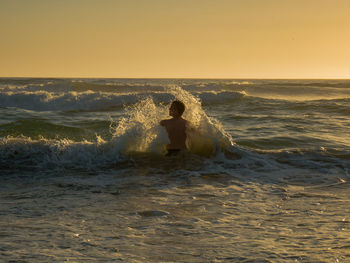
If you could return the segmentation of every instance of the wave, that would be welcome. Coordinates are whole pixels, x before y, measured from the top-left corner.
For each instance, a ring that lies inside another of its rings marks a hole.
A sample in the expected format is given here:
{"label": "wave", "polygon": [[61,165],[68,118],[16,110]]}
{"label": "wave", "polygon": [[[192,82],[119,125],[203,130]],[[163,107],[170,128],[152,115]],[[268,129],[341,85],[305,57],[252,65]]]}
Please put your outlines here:
{"label": "wave", "polygon": [[[170,99],[162,99],[160,94],[165,93],[169,85],[176,85],[200,98],[204,104],[226,102],[232,99],[251,96],[255,98],[266,99],[292,101],[305,101],[326,100],[345,99],[350,98],[350,81],[342,80],[232,80],[210,80],[200,79],[196,80],[166,79],[0,79],[0,93],[2,97],[0,100],[0,105],[4,104],[9,107],[24,107],[27,109],[37,109],[33,106],[32,108],[23,102],[27,96],[30,104],[36,105],[39,110],[60,110],[60,106],[65,110],[84,110],[84,103],[87,103],[87,110],[106,109],[115,105],[120,108],[122,104],[134,103],[141,97],[135,98],[131,96],[141,96],[154,94],[154,100],[160,102],[168,102]],[[106,107],[99,105],[97,101],[101,97],[101,104],[106,103]],[[95,94],[95,98],[91,98],[91,94]],[[52,105],[45,105],[45,102],[50,103]],[[18,102],[17,106],[14,100]]]}
{"label": "wave", "polygon": [[304,80],[300,79],[302,80],[269,80],[263,81],[263,85],[270,86],[275,86],[296,87],[301,87],[322,88],[332,88],[349,89],[350,87],[350,80]]}
{"label": "wave", "polygon": [[283,181],[288,183],[314,186],[322,184],[336,183],[343,180],[347,181],[350,177],[350,157],[349,152],[345,151],[318,149],[271,151],[256,151],[237,146],[229,146],[223,151],[216,154],[209,158],[199,154],[187,153],[179,157],[165,157],[155,146],[162,140],[154,137],[155,141],[148,141],[140,138],[135,140],[132,136],[147,132],[129,128],[128,132],[122,134],[109,141],[105,141],[98,137],[93,141],[84,141],[76,142],[66,139],[47,139],[43,138],[34,140],[26,137],[12,137],[0,138],[0,176],[22,173],[60,173],[68,171],[107,171],[131,169],[129,174],[144,169],[152,169],[155,173],[194,174],[224,174],[234,176],[238,176],[244,180],[252,180],[256,178],[265,182]]}
{"label": "wave", "polygon": [[93,170],[108,166],[111,166],[122,160],[122,156],[120,154],[121,150],[118,143],[114,143],[113,141],[107,142],[97,136],[95,141],[83,141],[77,142],[66,139],[48,139],[44,138],[38,139],[33,139],[26,137],[6,137],[0,139],[0,166],[3,172],[14,170],[47,171],[74,169]]}
{"label": "wave", "polygon": [[181,86],[186,90],[194,89],[203,91],[208,90],[220,90],[223,86],[230,87],[239,87],[252,85],[254,83],[246,80],[229,80],[183,79],[38,79],[32,78],[26,79],[0,78],[0,89],[21,89],[26,88],[31,91],[37,91],[41,90],[52,91],[64,91],[68,89],[72,91],[84,91],[91,90],[95,91],[128,92],[140,90],[157,90],[159,91],[169,84]]}
{"label": "wave", "polygon": [[95,134],[98,133],[103,137],[105,137],[105,131],[109,129],[110,123],[109,121],[96,120],[86,121],[79,121],[79,127],[76,125],[70,125],[59,123],[52,123],[52,120],[42,119],[26,118],[14,121],[3,124],[0,124],[0,136],[5,137],[10,136],[14,137],[23,136],[33,139],[38,139],[42,138],[51,139],[67,139],[75,141],[84,140],[92,140],[96,137]]}
{"label": "wave", "polygon": [[[0,105],[3,107],[15,107],[29,110],[44,111],[59,111],[84,110],[88,111],[95,110],[107,110],[115,108],[120,109],[123,105],[136,103],[142,99],[148,97],[152,97],[153,100],[158,103],[168,103],[174,98],[174,94],[169,93],[164,87],[162,91],[155,91],[139,92],[125,93],[97,92],[91,91],[77,92],[73,91],[65,92],[33,91],[8,91],[0,93]],[[218,92],[211,91],[213,92],[198,92],[193,94],[197,95],[205,104],[217,103],[221,103],[226,100],[232,100],[243,97],[247,94],[243,92],[226,91]]]}
{"label": "wave", "polygon": [[[97,135],[95,140],[74,141],[70,139],[65,139],[42,137],[36,138],[7,136],[0,139],[1,168],[17,167],[42,168],[52,167],[77,168],[96,168],[122,160],[131,152],[143,152],[161,155],[166,151],[164,147],[168,142],[168,138],[164,128],[159,125],[159,121],[168,117],[168,108],[164,105],[155,103],[151,96],[125,107],[125,115],[117,122],[112,121],[109,127],[112,139],[104,140],[101,136]],[[190,110],[185,111],[184,116],[195,128],[196,132],[188,135],[188,147],[190,152],[203,156],[214,156],[233,145],[232,137],[226,133],[218,121],[207,116],[201,106],[200,100],[179,87],[172,87],[166,94],[183,101]],[[1,127],[10,128],[15,126],[26,129],[36,126],[41,126],[38,132],[42,129],[48,134],[57,132],[63,137],[65,133],[74,134],[77,130],[61,125],[54,125],[40,120],[32,121],[20,120],[14,123],[5,124]]]}

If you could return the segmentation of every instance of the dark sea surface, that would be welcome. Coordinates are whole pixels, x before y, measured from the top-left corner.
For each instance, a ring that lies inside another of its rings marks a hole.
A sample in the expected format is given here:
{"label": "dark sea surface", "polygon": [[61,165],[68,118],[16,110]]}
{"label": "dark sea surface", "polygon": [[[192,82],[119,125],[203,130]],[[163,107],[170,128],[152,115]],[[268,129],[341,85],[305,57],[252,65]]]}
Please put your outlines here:
{"label": "dark sea surface", "polygon": [[[0,78],[0,262],[7,262],[311,262],[350,262],[350,80],[251,80],[177,79],[48,79]],[[168,108],[174,98],[183,101],[187,107],[184,116],[196,129],[188,134],[188,151],[174,157],[165,157],[164,145],[168,143],[167,134],[158,122],[168,117]]]}

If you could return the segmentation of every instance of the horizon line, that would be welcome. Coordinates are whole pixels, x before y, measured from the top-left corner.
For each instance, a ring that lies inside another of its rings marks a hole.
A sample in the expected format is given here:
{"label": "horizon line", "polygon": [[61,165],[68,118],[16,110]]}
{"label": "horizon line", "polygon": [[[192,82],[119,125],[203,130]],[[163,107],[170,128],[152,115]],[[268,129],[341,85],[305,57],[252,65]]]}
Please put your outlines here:
{"label": "horizon line", "polygon": [[263,78],[257,77],[259,78],[249,77],[99,77],[95,76],[89,77],[65,77],[59,76],[61,77],[45,76],[5,76],[7,77],[0,76],[0,79],[12,79],[10,78],[17,79],[189,79],[194,80],[198,79],[227,80],[350,80],[350,77],[330,77],[326,78],[320,77],[321,78],[309,77],[301,77],[303,78],[295,77],[269,77]]}

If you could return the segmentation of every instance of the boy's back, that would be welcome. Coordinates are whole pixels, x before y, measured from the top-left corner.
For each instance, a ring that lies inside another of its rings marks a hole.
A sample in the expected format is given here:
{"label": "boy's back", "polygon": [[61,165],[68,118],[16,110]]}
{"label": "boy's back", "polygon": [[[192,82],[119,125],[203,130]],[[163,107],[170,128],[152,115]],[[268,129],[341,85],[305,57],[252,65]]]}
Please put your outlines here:
{"label": "boy's back", "polygon": [[168,134],[168,137],[171,143],[165,146],[168,152],[166,156],[175,155],[182,150],[186,149],[186,129],[188,125],[188,121],[187,121],[181,117],[185,109],[185,105],[180,101],[176,100],[172,102],[172,103],[169,109],[169,115],[173,117],[172,119],[162,120],[160,123],[160,125],[164,126]]}
{"label": "boy's back", "polygon": [[179,150],[186,149],[186,131],[187,121],[184,119],[180,117],[181,118],[174,118],[166,120],[161,121],[161,125],[165,127],[166,131],[167,131],[170,142],[171,143],[167,145],[167,150],[172,150],[170,149]]}

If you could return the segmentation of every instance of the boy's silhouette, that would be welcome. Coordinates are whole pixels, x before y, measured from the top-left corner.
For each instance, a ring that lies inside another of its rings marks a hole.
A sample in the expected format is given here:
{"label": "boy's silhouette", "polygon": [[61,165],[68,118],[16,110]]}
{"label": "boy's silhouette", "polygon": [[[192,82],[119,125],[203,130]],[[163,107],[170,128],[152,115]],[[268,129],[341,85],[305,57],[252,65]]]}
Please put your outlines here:
{"label": "boy's silhouette", "polygon": [[170,143],[166,145],[167,152],[166,156],[176,155],[182,150],[187,150],[186,143],[186,137],[187,139],[186,130],[189,122],[181,117],[185,109],[185,105],[179,100],[174,100],[169,109],[169,115],[173,117],[173,118],[160,121],[160,125],[165,127],[169,137]]}

